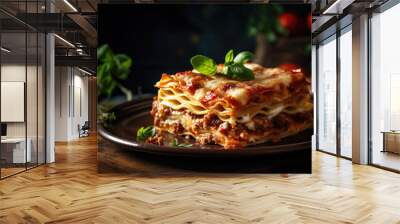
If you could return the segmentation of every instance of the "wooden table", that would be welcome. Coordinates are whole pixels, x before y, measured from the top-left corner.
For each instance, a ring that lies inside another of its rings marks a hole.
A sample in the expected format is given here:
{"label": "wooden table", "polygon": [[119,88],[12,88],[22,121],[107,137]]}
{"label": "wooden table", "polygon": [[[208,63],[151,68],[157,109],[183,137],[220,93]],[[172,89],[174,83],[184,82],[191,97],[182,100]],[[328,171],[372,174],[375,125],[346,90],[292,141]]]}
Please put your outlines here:
{"label": "wooden table", "polygon": [[383,134],[383,147],[382,152],[390,152],[398,154],[400,154],[400,131],[384,131],[380,132]]}

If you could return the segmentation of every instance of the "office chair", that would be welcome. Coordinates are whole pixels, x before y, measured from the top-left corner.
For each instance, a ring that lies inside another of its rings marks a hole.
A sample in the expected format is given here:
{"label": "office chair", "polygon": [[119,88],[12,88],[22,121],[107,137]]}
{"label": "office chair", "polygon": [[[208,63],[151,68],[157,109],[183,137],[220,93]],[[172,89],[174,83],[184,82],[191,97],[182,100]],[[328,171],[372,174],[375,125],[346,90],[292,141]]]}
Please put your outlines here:
{"label": "office chair", "polygon": [[79,138],[83,137],[87,137],[89,134],[90,124],[89,126],[89,121],[85,121],[84,126],[83,124],[80,128],[80,125],[78,125],[79,137]]}

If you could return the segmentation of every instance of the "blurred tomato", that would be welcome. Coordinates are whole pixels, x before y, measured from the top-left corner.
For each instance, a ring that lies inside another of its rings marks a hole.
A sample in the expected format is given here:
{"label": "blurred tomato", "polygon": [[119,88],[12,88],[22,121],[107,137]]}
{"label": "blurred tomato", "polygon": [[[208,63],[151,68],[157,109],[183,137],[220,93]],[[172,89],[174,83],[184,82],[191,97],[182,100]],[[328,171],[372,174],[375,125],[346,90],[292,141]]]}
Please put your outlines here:
{"label": "blurred tomato", "polygon": [[290,71],[301,68],[299,65],[291,63],[282,63],[284,64],[280,64],[279,67],[280,68],[285,70]]}
{"label": "blurred tomato", "polygon": [[290,12],[285,12],[280,15],[278,19],[281,26],[286,29],[291,33],[296,33],[299,29],[299,27],[301,24],[300,18],[295,14]]}
{"label": "blurred tomato", "polygon": [[312,26],[312,16],[310,13],[307,18],[307,24],[309,29],[311,30]]}

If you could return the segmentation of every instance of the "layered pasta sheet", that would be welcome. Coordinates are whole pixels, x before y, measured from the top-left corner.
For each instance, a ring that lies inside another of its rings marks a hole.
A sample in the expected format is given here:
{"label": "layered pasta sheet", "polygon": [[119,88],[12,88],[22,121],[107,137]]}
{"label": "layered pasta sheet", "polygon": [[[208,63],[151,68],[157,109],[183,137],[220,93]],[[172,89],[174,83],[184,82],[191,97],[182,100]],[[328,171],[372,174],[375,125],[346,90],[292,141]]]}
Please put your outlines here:
{"label": "layered pasta sheet", "polygon": [[[242,147],[252,143],[259,143],[267,141],[279,141],[283,138],[297,133],[308,128],[312,127],[313,111],[310,82],[306,76],[299,70],[288,71],[277,68],[265,68],[259,65],[248,63],[244,65],[253,71],[256,79],[249,81],[238,81],[230,79],[222,75],[207,76],[191,71],[181,72],[173,75],[163,74],[161,79],[156,85],[159,89],[153,103],[152,114],[154,118],[154,125],[158,132],[168,132],[178,135],[192,136],[199,144],[208,144],[212,143],[219,144],[227,148],[233,148]],[[219,65],[218,70],[221,70],[223,65]]]}

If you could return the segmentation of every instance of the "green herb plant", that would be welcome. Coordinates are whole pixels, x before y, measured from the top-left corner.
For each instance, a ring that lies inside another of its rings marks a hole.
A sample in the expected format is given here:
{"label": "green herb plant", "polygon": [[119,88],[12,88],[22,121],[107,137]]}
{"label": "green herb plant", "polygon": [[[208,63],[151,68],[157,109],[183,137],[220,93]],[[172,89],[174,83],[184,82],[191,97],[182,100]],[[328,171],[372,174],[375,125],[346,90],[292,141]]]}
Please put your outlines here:
{"label": "green herb plant", "polygon": [[102,114],[101,112],[98,118],[100,122],[102,122],[104,127],[108,127],[112,121],[116,120],[116,117],[114,112],[109,113],[103,112]]}
{"label": "green herb plant", "polygon": [[[221,74],[226,76],[232,79],[243,81],[254,80],[254,75],[252,71],[244,66],[244,62],[245,63],[253,59],[253,55],[250,51],[245,51],[241,52],[235,56],[232,48],[225,56],[224,67]],[[215,61],[211,58],[207,57],[203,55],[197,55],[191,58],[191,63],[194,69],[204,75],[209,76],[214,76],[217,72],[217,65]]]}
{"label": "green herb plant", "polygon": [[148,139],[150,137],[154,136],[156,133],[156,131],[154,127],[153,126],[149,126],[147,127],[143,127],[139,128],[139,130],[137,132],[137,140],[140,141],[144,141]]}
{"label": "green herb plant", "polygon": [[109,127],[114,120],[116,120],[116,116],[114,112],[109,112],[112,108],[115,105],[110,102],[106,101],[98,104],[97,109],[97,115],[98,121],[100,121],[103,125],[105,127]]}
{"label": "green herb plant", "polygon": [[133,96],[132,93],[129,89],[122,85],[122,82],[128,78],[130,73],[130,69],[132,65],[132,59],[128,56],[124,54],[114,54],[110,47],[106,43],[97,49],[97,57],[98,61],[97,72],[97,82],[100,95],[105,95],[108,97],[112,96],[112,95],[117,88],[121,90],[126,96],[126,100],[131,101]]}

